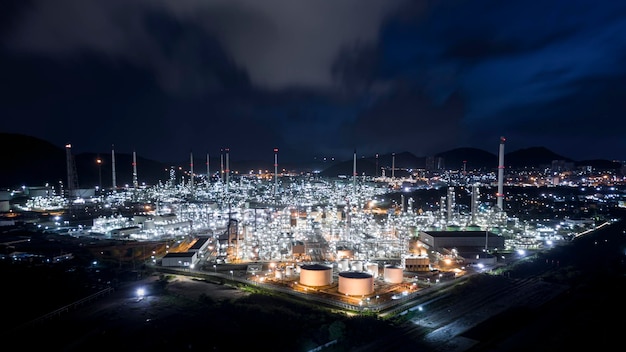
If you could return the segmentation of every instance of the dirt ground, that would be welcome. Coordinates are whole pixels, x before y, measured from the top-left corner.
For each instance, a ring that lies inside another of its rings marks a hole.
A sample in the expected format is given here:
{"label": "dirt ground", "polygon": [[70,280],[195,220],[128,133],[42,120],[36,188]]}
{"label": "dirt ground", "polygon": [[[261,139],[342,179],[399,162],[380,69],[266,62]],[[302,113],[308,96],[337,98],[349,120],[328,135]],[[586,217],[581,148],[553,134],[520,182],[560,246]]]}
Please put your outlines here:
{"label": "dirt ground", "polygon": [[[200,295],[204,294],[216,301],[236,299],[249,294],[229,286],[216,284],[175,275],[171,276],[166,287],[167,294],[152,292],[159,275],[152,275],[144,279],[128,283],[106,296],[52,318],[18,327],[12,330],[10,338],[18,341],[21,348],[39,348],[41,340],[35,336],[46,336],[45,343],[47,349],[59,351],[83,351],[96,346],[137,351],[144,350],[159,351],[159,343],[165,334],[172,335],[193,325],[201,324],[203,317],[201,312],[189,308],[197,306]],[[145,289],[145,293],[142,297],[136,293],[139,288]]]}

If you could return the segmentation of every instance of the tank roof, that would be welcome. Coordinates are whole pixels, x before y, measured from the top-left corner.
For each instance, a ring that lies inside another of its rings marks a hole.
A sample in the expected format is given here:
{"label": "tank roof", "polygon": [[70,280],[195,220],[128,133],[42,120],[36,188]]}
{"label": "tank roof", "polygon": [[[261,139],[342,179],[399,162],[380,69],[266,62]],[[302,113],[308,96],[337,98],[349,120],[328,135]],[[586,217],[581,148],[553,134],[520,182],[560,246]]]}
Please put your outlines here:
{"label": "tank roof", "polygon": [[301,266],[301,269],[310,270],[330,270],[332,269],[328,266],[320,264],[308,264],[310,265],[305,265]]}
{"label": "tank roof", "polygon": [[368,273],[364,272],[350,271],[346,271],[344,272],[340,272],[338,275],[342,277],[351,278],[372,278],[372,275]]}

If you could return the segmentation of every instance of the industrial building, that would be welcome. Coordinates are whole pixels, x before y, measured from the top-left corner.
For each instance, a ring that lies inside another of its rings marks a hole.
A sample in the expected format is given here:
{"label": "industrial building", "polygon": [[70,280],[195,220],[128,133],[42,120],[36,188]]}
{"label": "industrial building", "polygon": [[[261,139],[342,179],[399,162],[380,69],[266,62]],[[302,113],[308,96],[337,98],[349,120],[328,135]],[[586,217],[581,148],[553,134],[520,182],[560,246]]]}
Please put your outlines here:
{"label": "industrial building", "polygon": [[193,265],[198,262],[197,252],[193,251],[189,251],[187,252],[181,252],[167,253],[162,259],[161,265],[165,267],[189,267]]}
{"label": "industrial building", "polygon": [[420,231],[418,237],[418,241],[426,248],[433,251],[440,252],[448,251],[454,248],[483,248],[489,251],[504,249],[505,243],[504,237],[488,231]]}
{"label": "industrial building", "polygon": [[437,257],[448,256],[466,264],[475,264],[480,263],[493,265],[496,261],[496,257],[488,252],[501,250],[505,250],[505,241],[504,237],[488,231],[420,231],[418,238],[418,242],[428,250],[437,253]]}

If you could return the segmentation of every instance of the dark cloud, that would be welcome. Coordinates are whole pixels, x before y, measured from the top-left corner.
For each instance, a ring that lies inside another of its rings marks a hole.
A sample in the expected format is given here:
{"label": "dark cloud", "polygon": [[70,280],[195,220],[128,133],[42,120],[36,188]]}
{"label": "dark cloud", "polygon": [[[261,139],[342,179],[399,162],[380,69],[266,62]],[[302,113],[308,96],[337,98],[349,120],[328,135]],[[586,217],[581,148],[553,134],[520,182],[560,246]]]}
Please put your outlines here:
{"label": "dark cloud", "polygon": [[485,0],[397,1],[190,0],[24,1],[8,0],[1,5],[0,45],[0,114],[10,120],[1,127],[6,131],[30,134],[62,145],[70,141],[79,150],[103,152],[112,144],[157,160],[185,159],[189,151],[217,153],[221,147],[230,147],[234,158],[271,158],[273,147],[279,147],[284,158],[332,157],[350,159],[355,148],[362,154],[409,151],[422,156],[462,146],[472,146],[496,152],[500,135],[506,135],[508,149],[542,145],[576,159],[602,157],[623,159],[626,142],[619,134],[623,127],[626,68],[626,3],[582,1],[489,1]]}
{"label": "dark cloud", "polygon": [[[92,1],[70,0],[34,1],[31,10],[21,14],[22,19],[10,38],[10,44],[15,49],[49,55],[65,56],[86,50],[97,52],[118,60],[129,60],[137,64],[154,69],[158,76],[163,75],[168,82],[171,69],[176,70],[178,62],[169,60],[161,43],[169,36],[167,31],[155,32],[150,22],[155,13],[165,14],[182,26],[196,26],[216,38],[238,65],[245,68],[254,84],[265,88],[278,89],[295,86],[316,87],[327,87],[333,84],[330,68],[339,49],[355,41],[367,42],[376,41],[380,24],[389,13],[397,8],[400,1],[352,0],[337,2],[270,0],[260,2],[253,0],[144,0],[131,2],[120,0]],[[177,31],[172,25],[166,29]]]}

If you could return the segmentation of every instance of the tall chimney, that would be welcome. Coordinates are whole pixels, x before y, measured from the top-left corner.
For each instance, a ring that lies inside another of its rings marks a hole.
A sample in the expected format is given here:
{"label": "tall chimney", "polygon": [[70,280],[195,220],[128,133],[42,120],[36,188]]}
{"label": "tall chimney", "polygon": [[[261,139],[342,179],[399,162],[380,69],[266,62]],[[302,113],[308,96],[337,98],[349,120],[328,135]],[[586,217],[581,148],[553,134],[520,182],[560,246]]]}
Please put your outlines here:
{"label": "tall chimney", "polygon": [[356,193],[356,187],[357,169],[357,156],[356,149],[354,150],[353,159],[353,193]]}
{"label": "tall chimney", "polygon": [[225,173],[226,189],[228,192],[229,184],[229,175],[230,171],[229,166],[229,148],[227,148],[225,149],[226,155],[226,160]]}
{"label": "tall chimney", "polygon": [[67,187],[67,197],[73,197],[75,192],[74,191],[77,187],[76,175],[74,162],[71,150],[71,144],[66,144],[66,156],[67,178],[68,182]]}
{"label": "tall chimney", "polygon": [[503,189],[504,167],[505,169],[504,162],[504,151],[505,137],[500,137],[499,155],[498,178],[498,188],[496,196],[497,198],[497,207],[499,211],[503,211]]}
{"label": "tall chimney", "polygon": [[116,165],[115,160],[115,156],[114,145],[112,145],[111,157],[112,163],[112,187],[114,191],[117,189],[116,180],[116,171],[115,167]]}
{"label": "tall chimney", "polygon": [[476,224],[476,218],[478,210],[478,199],[479,195],[478,184],[477,185],[476,183],[472,185],[471,198],[471,224],[474,225]]}
{"label": "tall chimney", "polygon": [[190,187],[192,192],[193,192],[194,182],[194,177],[193,160],[193,154],[194,153],[190,152]]}
{"label": "tall chimney", "polygon": [[134,149],[133,152],[133,160],[132,164],[133,168],[133,186],[135,189],[138,188],[137,166],[136,157],[136,153]]}
{"label": "tall chimney", "polygon": [[220,150],[220,169],[219,178],[220,182],[223,182],[224,180],[224,158],[223,154],[224,150],[222,147]]}
{"label": "tall chimney", "polygon": [[209,185],[211,180],[210,167],[210,157],[208,152],[206,156],[207,175],[207,185]]}
{"label": "tall chimney", "polygon": [[278,161],[277,157],[278,153],[278,148],[275,148],[273,149],[274,153],[274,197],[276,197],[277,193],[278,186],[277,185]]}

